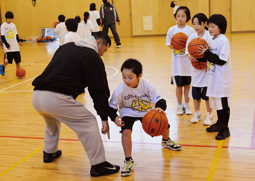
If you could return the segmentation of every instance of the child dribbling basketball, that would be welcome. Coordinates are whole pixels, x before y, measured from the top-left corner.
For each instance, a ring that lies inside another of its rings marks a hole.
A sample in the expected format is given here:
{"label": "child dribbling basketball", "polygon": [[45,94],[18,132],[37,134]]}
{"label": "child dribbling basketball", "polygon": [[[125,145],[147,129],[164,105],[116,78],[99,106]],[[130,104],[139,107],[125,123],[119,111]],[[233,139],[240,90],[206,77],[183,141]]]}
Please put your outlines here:
{"label": "child dribbling basketball", "polygon": [[[171,83],[175,85],[176,87],[176,95],[178,104],[176,113],[177,115],[181,115],[185,114],[190,115],[192,114],[192,110],[190,109],[189,102],[189,98],[188,96],[190,88],[191,78],[191,63],[187,56],[185,56],[185,48],[182,50],[173,50],[172,55],[171,71],[172,79]],[[189,36],[195,32],[193,28],[185,24],[190,20],[190,12],[188,8],[184,6],[180,6],[177,10],[175,16],[177,21],[177,25],[173,26],[168,30],[166,40],[166,45],[170,47],[169,48],[173,49],[173,46],[171,46],[171,40],[174,34],[175,34],[179,32],[185,33],[188,37]],[[183,106],[182,102],[183,86],[184,88],[184,95],[185,103]]]}
{"label": "child dribbling basketball", "polygon": [[13,58],[16,64],[16,69],[18,69],[20,67],[21,57],[20,53],[19,44],[22,45],[22,42],[18,35],[17,29],[14,23],[12,23],[14,16],[14,15],[11,11],[7,11],[5,15],[6,21],[1,26],[1,39],[3,43],[5,55],[4,56],[4,62],[1,66],[0,64],[0,72],[3,77],[5,74],[5,68],[8,64],[12,64],[13,60]]}
{"label": "child dribbling basketball", "polygon": [[[112,121],[114,121],[117,126],[121,127],[122,139],[122,144],[125,156],[124,167],[121,172],[121,176],[131,176],[131,171],[134,167],[134,161],[132,158],[132,141],[131,137],[133,124],[137,120],[142,121],[144,115],[148,112],[153,108],[153,104],[155,104],[155,110],[161,112],[166,113],[162,110],[166,110],[166,100],[162,99],[152,84],[142,78],[142,66],[140,62],[134,59],[127,59],[123,64],[121,68],[122,75],[123,81],[116,89],[113,94],[109,106],[111,111],[110,117]],[[162,146],[165,148],[177,151],[181,150],[181,146],[173,141],[169,138],[169,131],[170,125],[168,125],[168,129],[162,134]],[[120,110],[120,116],[117,115],[118,107]]]}
{"label": "child dribbling basketball", "polygon": [[226,31],[227,26],[227,22],[224,16],[220,14],[215,14],[210,17],[208,21],[209,25],[209,32],[211,36],[214,36],[210,42],[210,48],[207,47],[205,48],[201,46],[199,50],[200,54],[204,54],[209,63],[207,77],[208,75],[207,95],[209,98],[210,106],[216,110],[217,110],[218,121],[205,130],[208,132],[219,132],[215,138],[218,140],[223,140],[230,136],[228,125],[230,116],[230,108],[232,104],[231,95],[232,72],[231,59],[231,50],[230,43],[227,37],[224,35]]}
{"label": "child dribbling basketball", "polygon": [[[200,70],[193,67],[192,68],[192,74],[191,87],[192,85],[191,92],[191,96],[193,99],[194,103],[195,111],[194,115],[191,120],[191,123],[198,123],[200,119],[201,121],[201,116],[200,107],[201,99],[205,100],[207,111],[207,115],[205,120],[204,121],[204,125],[209,125],[213,124],[213,117],[212,110],[209,103],[209,99],[206,95],[207,87],[207,69]],[[194,28],[197,33],[193,34],[188,38],[186,46],[186,52],[185,54],[189,57],[190,61],[195,61],[196,59],[189,54],[188,50],[188,46],[189,42],[195,38],[202,38],[208,42],[210,41],[211,37],[209,33],[206,29],[208,19],[207,19],[206,15],[202,13],[197,13],[192,19],[192,23]]]}

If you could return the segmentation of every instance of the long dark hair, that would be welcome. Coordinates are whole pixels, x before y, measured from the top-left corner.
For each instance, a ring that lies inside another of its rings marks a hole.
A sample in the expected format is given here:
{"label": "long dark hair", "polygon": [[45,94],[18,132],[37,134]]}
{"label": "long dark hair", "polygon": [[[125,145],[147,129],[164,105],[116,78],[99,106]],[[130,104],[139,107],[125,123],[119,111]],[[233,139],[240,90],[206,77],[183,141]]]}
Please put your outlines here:
{"label": "long dark hair", "polygon": [[89,12],[85,12],[84,15],[84,21],[86,25],[89,15]]}

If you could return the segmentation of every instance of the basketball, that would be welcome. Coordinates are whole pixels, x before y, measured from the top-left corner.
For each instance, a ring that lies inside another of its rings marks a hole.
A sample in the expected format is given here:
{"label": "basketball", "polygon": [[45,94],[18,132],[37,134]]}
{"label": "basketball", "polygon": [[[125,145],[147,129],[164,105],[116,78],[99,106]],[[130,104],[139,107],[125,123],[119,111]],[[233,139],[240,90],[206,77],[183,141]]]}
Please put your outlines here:
{"label": "basketball", "polygon": [[24,69],[21,67],[19,67],[16,72],[16,76],[20,78],[21,78],[25,77],[26,73],[25,69]]}
{"label": "basketball", "polygon": [[206,62],[202,62],[196,61],[198,62],[193,62],[191,61],[193,67],[197,69],[202,70],[206,68],[207,68],[207,63]]}
{"label": "basketball", "polygon": [[173,49],[180,50],[181,50],[185,48],[186,46],[186,44],[188,37],[185,33],[180,32],[175,34],[174,34],[171,40],[171,45],[175,48]]}
{"label": "basketball", "polygon": [[56,26],[60,23],[56,21],[54,22],[53,23],[53,27],[56,28]]}
{"label": "basketball", "polygon": [[168,126],[168,120],[166,116],[164,114],[154,110],[153,110],[144,115],[144,116],[142,120],[142,126],[145,132],[148,134],[153,137],[155,136],[159,136],[161,135],[167,130]]}
{"label": "basketball", "polygon": [[198,55],[199,53],[197,51],[200,46],[201,46],[205,47],[207,44],[207,43],[204,39],[200,38],[194,38],[193,41],[192,39],[188,45],[188,51],[191,56],[196,58],[200,58],[204,57],[203,53],[202,55]]}
{"label": "basketball", "polygon": [[103,22],[102,19],[100,19],[100,26]]}

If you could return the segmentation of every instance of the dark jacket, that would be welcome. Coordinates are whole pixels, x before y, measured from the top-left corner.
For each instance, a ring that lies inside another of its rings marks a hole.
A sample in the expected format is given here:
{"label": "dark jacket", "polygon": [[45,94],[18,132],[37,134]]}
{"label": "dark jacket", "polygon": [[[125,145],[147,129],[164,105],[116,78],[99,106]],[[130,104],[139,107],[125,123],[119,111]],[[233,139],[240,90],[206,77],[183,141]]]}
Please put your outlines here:
{"label": "dark jacket", "polygon": [[120,22],[117,11],[116,10],[114,6],[110,3],[105,3],[107,4],[103,4],[100,9],[100,18],[101,18],[103,22],[102,24],[108,25],[113,24],[115,24],[115,19],[118,22]]}

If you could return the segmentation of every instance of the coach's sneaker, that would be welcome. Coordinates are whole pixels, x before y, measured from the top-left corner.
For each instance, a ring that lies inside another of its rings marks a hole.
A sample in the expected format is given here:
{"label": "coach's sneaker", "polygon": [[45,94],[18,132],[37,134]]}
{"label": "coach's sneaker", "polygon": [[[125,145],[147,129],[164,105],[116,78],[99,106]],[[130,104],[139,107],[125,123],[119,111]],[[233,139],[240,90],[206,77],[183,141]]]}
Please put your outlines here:
{"label": "coach's sneaker", "polygon": [[191,120],[191,123],[198,123],[201,119],[201,113],[202,112],[198,111],[194,113],[194,115]]}
{"label": "coach's sneaker", "polygon": [[208,111],[207,114],[205,121],[203,123],[205,126],[209,126],[213,124],[214,120],[213,121],[213,116],[212,112],[211,115]]}
{"label": "coach's sneaker", "polygon": [[207,128],[206,129],[207,132],[219,132],[221,129],[223,125],[222,124],[220,121],[217,121],[216,123]]}
{"label": "coach's sneaker", "polygon": [[131,174],[131,172],[135,166],[134,161],[135,160],[131,159],[128,161],[125,160],[124,162],[124,166],[121,172],[121,176],[124,177],[130,176]]}
{"label": "coach's sneaker", "polygon": [[45,163],[49,163],[53,161],[55,159],[61,156],[62,155],[62,151],[60,150],[59,150],[55,153],[45,153],[47,152],[43,151],[43,160]]}
{"label": "coach's sneaker", "polygon": [[224,125],[221,130],[220,130],[218,134],[215,138],[217,139],[215,140],[223,140],[230,136],[229,128],[228,127]]}
{"label": "coach's sneaker", "polygon": [[5,74],[5,67],[2,65],[0,65],[0,72],[3,77]]}
{"label": "coach's sneaker", "polygon": [[174,142],[174,141],[169,138],[168,141],[161,140],[163,141],[161,143],[162,147],[176,151],[179,151],[183,148],[178,144]]}
{"label": "coach's sneaker", "polygon": [[186,115],[192,115],[193,113],[189,105],[190,104],[185,104],[184,106],[184,110]]}
{"label": "coach's sneaker", "polygon": [[119,172],[120,168],[118,165],[113,165],[106,161],[101,163],[100,163],[96,165],[92,165],[91,167],[90,174],[92,177],[96,177],[109,175],[114,174],[118,172]]}
{"label": "coach's sneaker", "polygon": [[179,115],[183,115],[184,113],[184,107],[182,103],[180,103],[179,105],[178,103],[177,110],[176,114]]}
{"label": "coach's sneaker", "polygon": [[116,46],[118,47],[116,48],[121,48],[121,44],[120,44]]}

